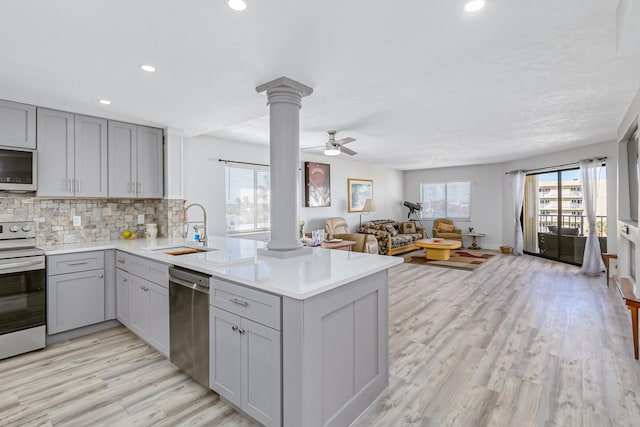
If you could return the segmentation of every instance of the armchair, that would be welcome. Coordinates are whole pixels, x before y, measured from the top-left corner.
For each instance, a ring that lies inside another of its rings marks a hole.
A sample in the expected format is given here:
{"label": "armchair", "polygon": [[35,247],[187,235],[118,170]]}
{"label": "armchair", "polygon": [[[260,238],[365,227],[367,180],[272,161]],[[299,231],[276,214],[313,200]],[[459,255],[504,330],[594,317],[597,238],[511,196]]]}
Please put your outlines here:
{"label": "armchair", "polygon": [[[448,240],[456,240],[462,242],[462,233],[461,229],[456,228],[451,220],[444,218],[440,218],[435,220],[434,219],[432,231],[433,238],[442,238]],[[446,230],[451,228],[453,226],[453,230]]]}
{"label": "armchair", "polygon": [[366,253],[377,254],[378,252],[378,244],[376,238],[371,235],[350,232],[347,221],[341,217],[334,217],[326,220],[325,225],[325,230],[327,233],[332,235],[332,238],[338,238],[346,240],[356,241],[356,244],[352,248],[353,251]]}

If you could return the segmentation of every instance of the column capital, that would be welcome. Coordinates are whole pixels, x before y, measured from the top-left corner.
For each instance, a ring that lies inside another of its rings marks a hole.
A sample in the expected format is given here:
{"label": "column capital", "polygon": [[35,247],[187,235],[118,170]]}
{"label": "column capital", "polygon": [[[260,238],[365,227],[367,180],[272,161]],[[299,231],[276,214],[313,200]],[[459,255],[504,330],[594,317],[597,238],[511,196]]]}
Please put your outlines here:
{"label": "column capital", "polygon": [[286,77],[282,77],[260,85],[255,88],[258,93],[267,92],[267,96],[274,89],[280,90],[284,90],[289,89],[294,92],[298,93],[300,97],[308,96],[313,93],[313,88]]}

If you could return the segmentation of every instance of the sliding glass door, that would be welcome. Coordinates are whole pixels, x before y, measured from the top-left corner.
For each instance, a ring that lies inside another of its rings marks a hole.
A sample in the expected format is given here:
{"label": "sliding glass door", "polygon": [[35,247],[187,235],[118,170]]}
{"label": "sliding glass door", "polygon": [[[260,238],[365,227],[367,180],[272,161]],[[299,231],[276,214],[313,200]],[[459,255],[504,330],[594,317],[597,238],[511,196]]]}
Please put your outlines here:
{"label": "sliding glass door", "polygon": [[[577,168],[527,175],[525,183],[525,195],[522,214],[523,220],[524,248],[525,252],[547,258],[573,264],[581,265],[588,231],[588,223],[584,208],[580,172]],[[606,214],[606,167],[602,166],[597,203],[597,232],[602,252],[606,252],[607,219]]]}

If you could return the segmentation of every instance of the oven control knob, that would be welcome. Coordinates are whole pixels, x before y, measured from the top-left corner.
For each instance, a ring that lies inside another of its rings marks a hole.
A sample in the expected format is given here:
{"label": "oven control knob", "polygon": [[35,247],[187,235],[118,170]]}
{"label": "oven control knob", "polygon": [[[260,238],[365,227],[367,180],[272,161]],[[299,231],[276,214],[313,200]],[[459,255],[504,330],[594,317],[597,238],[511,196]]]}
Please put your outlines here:
{"label": "oven control knob", "polygon": [[28,232],[32,230],[32,227],[29,225],[25,225],[22,227],[22,231],[27,232]]}
{"label": "oven control knob", "polygon": [[17,232],[21,229],[20,228],[18,225],[14,225],[9,228],[10,232]]}

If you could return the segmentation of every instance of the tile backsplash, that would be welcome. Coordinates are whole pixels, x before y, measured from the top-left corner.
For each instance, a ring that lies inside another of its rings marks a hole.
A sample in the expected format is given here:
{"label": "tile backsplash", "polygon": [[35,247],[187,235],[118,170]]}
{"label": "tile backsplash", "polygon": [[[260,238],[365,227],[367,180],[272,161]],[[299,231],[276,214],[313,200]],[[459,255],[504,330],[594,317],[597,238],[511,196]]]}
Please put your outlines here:
{"label": "tile backsplash", "polygon": [[[145,226],[137,226],[137,216],[144,213],[145,223],[158,223],[159,237],[180,237],[183,231],[183,200],[179,199],[146,200],[132,199],[58,199],[33,197],[33,193],[20,194],[16,193],[0,192],[0,221],[34,221],[38,224],[36,242],[37,246],[111,240],[119,239],[122,231],[127,228],[133,231],[140,230],[142,235]],[[82,225],[73,227],[73,216],[81,216]]]}

